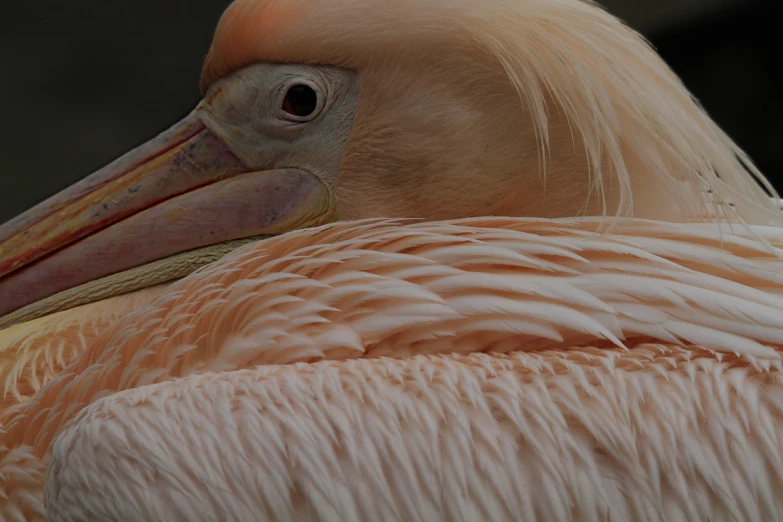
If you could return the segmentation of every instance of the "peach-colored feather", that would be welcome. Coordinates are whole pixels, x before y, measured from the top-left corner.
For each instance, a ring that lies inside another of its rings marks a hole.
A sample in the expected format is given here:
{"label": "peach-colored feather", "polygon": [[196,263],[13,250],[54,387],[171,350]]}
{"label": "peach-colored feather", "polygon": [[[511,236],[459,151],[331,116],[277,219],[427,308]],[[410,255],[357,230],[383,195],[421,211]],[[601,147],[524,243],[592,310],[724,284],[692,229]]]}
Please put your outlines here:
{"label": "peach-colored feather", "polygon": [[[205,87],[255,61],[331,64],[359,71],[358,108],[341,164],[339,198],[344,219],[383,214],[438,219],[484,213],[553,217],[594,216],[581,219],[480,218],[430,222],[358,221],[305,230],[249,245],[176,283],[43,318],[0,331],[0,375],[5,393],[0,416],[0,521],[399,520],[682,520],[783,520],[783,364],[783,216],[755,181],[771,188],[738,147],[710,120],[662,61],[639,36],[589,1],[573,0],[237,0],[221,21],[201,78]],[[391,185],[401,188],[397,198],[366,189]],[[607,234],[605,216],[636,217],[616,220]],[[540,192],[530,180],[547,180]]]}
{"label": "peach-colored feather", "polygon": [[[164,520],[212,520],[226,505],[248,514],[241,499],[219,485],[219,471],[207,460],[191,459],[199,469],[192,486],[224,497],[197,518],[189,518],[193,488],[171,493],[184,496],[175,503],[156,501],[130,511],[137,497],[119,484],[128,481],[144,489],[152,478],[135,469],[139,459],[158,459],[142,439],[174,444],[186,426],[163,418],[165,410],[152,410],[146,394],[195,386],[194,402],[176,398],[170,408],[196,408],[206,431],[214,414],[198,405],[203,382],[229,383],[206,394],[261,393],[269,374],[296,375],[278,365],[325,360],[367,359],[363,372],[378,371],[366,384],[345,392],[369,401],[367,415],[387,407],[400,422],[431,422],[430,439],[402,440],[383,430],[369,436],[375,445],[393,441],[401,463],[458,435],[442,415],[507,433],[519,451],[538,439],[525,430],[516,434],[505,413],[493,406],[487,418],[437,405],[471,391],[475,400],[505,401],[522,418],[533,414],[533,403],[512,398],[544,386],[563,396],[539,423],[545,431],[573,416],[569,408],[579,408],[632,431],[631,413],[646,419],[644,440],[651,448],[633,457],[644,461],[644,469],[605,461],[614,474],[605,487],[615,488],[599,502],[586,490],[588,478],[571,480],[563,474],[577,454],[586,462],[620,459],[624,451],[600,449],[622,434],[598,423],[566,435],[580,440],[572,457],[545,452],[538,457],[559,472],[545,480],[535,502],[519,498],[509,505],[512,485],[495,479],[492,446],[473,448],[484,469],[471,473],[473,486],[489,495],[483,502],[512,520],[537,511],[540,520],[552,520],[554,494],[566,485],[576,514],[612,507],[634,515],[628,520],[666,520],[664,513],[706,516],[720,509],[703,498],[677,497],[678,483],[663,482],[656,468],[675,481],[710,472],[690,486],[704,492],[727,481],[719,466],[696,472],[689,462],[703,460],[698,451],[717,453],[724,463],[751,465],[736,472],[755,474],[747,493],[737,492],[730,513],[760,512],[783,516],[771,492],[777,490],[776,462],[783,457],[781,441],[768,436],[782,414],[773,406],[781,390],[779,384],[783,330],[783,261],[754,237],[783,248],[783,229],[722,230],[714,224],[671,224],[640,220],[622,221],[611,235],[596,234],[601,218],[576,222],[503,218],[487,218],[438,223],[402,224],[391,222],[345,223],[296,232],[244,247],[166,289],[161,296],[109,325],[74,362],[30,400],[3,412],[0,460],[0,493],[7,499],[0,510],[7,521],[15,511],[37,521],[43,514],[43,483],[50,463],[49,520],[107,519],[110,508],[132,520],[148,520],[152,513],[177,513]],[[232,436],[277,462],[273,470],[291,474],[301,457],[271,452],[277,444],[316,444],[305,468],[311,474],[323,464],[341,469],[354,459],[330,461],[328,445],[304,442],[314,436],[269,425],[263,416],[251,422],[265,433],[241,430]],[[418,405],[383,400],[384,392],[373,383],[387,373],[407,389],[406,368],[418,368],[423,382],[443,379],[444,364],[479,379],[467,389],[447,388]],[[412,470],[391,468],[382,478],[366,475],[381,469],[368,466],[327,477],[336,484],[369,481],[366,490],[391,505],[381,519],[394,520],[390,513],[436,513],[443,504],[410,505],[383,481]],[[709,422],[742,439],[754,456],[745,462],[716,434],[680,449],[687,455],[675,460],[662,449],[702,431],[685,419],[703,419],[707,393],[723,413]],[[304,511],[323,509],[309,479],[262,474],[257,485],[284,497],[278,509],[291,510],[301,497]],[[339,375],[358,367],[339,361],[290,386],[321,389]],[[83,468],[71,446],[101,453],[115,447],[118,468]],[[343,520],[368,514],[347,491],[344,504],[322,520]],[[687,384],[676,401],[643,405],[642,398],[659,389],[668,397]],[[494,396],[491,366],[508,378],[508,397]],[[539,365],[541,374],[523,386],[526,370],[514,376],[515,365]],[[91,481],[116,484],[97,497],[87,496]],[[296,413],[304,404],[296,402],[286,423],[316,422]],[[617,379],[618,368],[637,366],[640,377]],[[567,368],[583,366],[584,376],[557,377]],[[129,439],[120,434],[128,421],[141,430]],[[332,395],[324,391],[323,407],[337,415]],[[144,428],[133,420],[136,403],[147,420]],[[279,402],[305,400],[280,390]],[[492,353],[476,367],[469,355]],[[358,412],[344,421],[344,430],[358,422]],[[517,473],[545,473],[532,464]],[[266,402],[248,398],[260,412]],[[231,371],[257,368],[236,378]],[[73,507],[82,498],[92,499],[80,509]],[[415,358],[394,364],[385,358]],[[165,466],[185,465],[174,457]],[[200,380],[175,381],[196,374]],[[753,507],[763,493],[766,504]],[[647,503],[648,519],[638,509]],[[448,508],[439,515],[454,520]]]}
{"label": "peach-colored feather", "polygon": [[56,375],[80,353],[110,324],[135,309],[147,304],[164,290],[165,286],[157,286],[128,295],[107,299],[99,303],[82,306],[2,329],[0,337],[0,382],[3,386],[0,411],[25,400],[31,396]]}
{"label": "peach-colored feather", "polygon": [[80,513],[94,520],[224,522],[310,520],[339,521],[546,521],[770,521],[782,518],[780,421],[783,384],[779,359],[765,369],[752,357],[718,357],[707,349],[643,343],[627,351],[588,347],[527,353],[420,356],[398,359],[333,361],[197,375],[122,392],[91,404],[56,440],[46,497],[51,521],[80,520]]}

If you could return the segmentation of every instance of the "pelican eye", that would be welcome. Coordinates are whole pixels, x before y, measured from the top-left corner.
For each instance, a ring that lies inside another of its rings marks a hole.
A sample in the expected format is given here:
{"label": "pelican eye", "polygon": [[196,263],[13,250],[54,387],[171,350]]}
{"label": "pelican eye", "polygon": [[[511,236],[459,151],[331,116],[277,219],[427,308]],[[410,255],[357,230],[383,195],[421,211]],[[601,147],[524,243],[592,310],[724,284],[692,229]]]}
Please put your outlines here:
{"label": "pelican eye", "polygon": [[318,94],[314,88],[306,84],[298,83],[289,87],[282,102],[282,110],[289,115],[294,117],[296,121],[311,119],[319,108],[319,98]]}

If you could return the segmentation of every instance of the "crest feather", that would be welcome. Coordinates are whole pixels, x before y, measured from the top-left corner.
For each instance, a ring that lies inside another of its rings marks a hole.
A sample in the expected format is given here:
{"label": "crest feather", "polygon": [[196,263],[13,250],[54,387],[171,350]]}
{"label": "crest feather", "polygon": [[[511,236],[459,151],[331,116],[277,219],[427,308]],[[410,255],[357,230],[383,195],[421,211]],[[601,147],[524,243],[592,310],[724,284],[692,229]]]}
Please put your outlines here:
{"label": "crest feather", "polygon": [[[540,174],[545,175],[551,135],[550,116],[554,110],[565,115],[575,144],[586,153],[591,195],[603,198],[603,214],[677,220],[699,220],[712,215],[721,220],[757,224],[783,225],[783,215],[770,197],[778,194],[741,149],[708,116],[666,64],[640,35],[588,0],[339,0],[237,0],[222,17],[201,78],[204,89],[232,72],[258,61],[330,64],[362,71],[372,70],[377,62],[406,61],[420,67],[423,75],[434,64],[442,64],[451,55],[476,55],[479,69],[452,72],[455,83],[483,68],[487,89],[495,82],[513,86],[518,96],[513,102],[529,115],[538,143]],[[605,197],[611,189],[616,198]]]}

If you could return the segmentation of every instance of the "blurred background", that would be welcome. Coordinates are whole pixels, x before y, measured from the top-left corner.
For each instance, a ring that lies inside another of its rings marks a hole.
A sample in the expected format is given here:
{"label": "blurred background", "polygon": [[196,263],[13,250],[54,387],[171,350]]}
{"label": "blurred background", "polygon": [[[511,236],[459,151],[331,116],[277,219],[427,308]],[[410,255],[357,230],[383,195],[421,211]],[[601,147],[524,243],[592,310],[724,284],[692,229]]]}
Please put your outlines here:
{"label": "blurred background", "polygon": [[[0,34],[0,223],[15,215],[167,128],[190,110],[199,100],[198,83],[201,63],[208,48],[215,25],[229,0],[88,0],[23,2],[12,0],[4,4]],[[766,175],[783,191],[783,156],[777,150],[783,139],[783,84],[780,72],[778,18],[772,14],[773,0],[604,0],[601,4],[645,35],[655,46],[717,122],[749,153]]]}

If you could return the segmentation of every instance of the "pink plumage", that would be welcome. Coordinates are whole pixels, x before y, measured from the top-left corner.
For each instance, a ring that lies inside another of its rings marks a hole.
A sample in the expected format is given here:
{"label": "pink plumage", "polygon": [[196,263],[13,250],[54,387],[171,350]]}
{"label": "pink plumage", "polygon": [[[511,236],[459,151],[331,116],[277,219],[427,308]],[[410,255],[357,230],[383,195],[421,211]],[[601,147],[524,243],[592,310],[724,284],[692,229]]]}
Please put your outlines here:
{"label": "pink plumage", "polygon": [[[4,227],[0,253],[4,315],[0,320],[0,522],[325,520],[455,520],[598,521],[783,520],[783,410],[783,216],[764,177],[695,103],[679,81],[639,36],[591,3],[575,0],[334,2],[238,0],[223,17],[204,69],[205,99],[181,125]],[[31,288],[27,281],[53,281],[61,286]]]}

